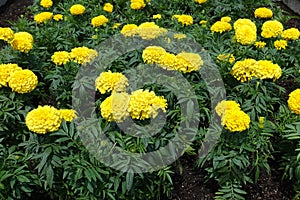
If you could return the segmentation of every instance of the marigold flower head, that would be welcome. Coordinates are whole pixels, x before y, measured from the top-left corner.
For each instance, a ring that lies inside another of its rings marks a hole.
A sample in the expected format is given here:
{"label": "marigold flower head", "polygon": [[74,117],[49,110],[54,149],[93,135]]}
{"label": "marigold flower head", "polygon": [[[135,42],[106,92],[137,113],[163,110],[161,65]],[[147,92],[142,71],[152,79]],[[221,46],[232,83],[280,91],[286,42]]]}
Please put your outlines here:
{"label": "marigold flower head", "polygon": [[299,39],[300,35],[300,31],[296,28],[290,28],[285,30],[284,30],[282,34],[281,35],[282,38],[286,40],[295,40]]}
{"label": "marigold flower head", "polygon": [[53,13],[49,12],[42,12],[34,16],[34,20],[38,23],[42,23],[52,19],[53,15]]}
{"label": "marigold flower head", "polygon": [[142,0],[131,0],[131,6],[130,4],[131,9],[138,10],[143,9],[146,5],[144,1]]}
{"label": "marigold flower head", "polygon": [[216,22],[212,25],[210,30],[213,32],[224,33],[222,32],[230,31],[232,28],[231,24],[227,22],[218,21]]}
{"label": "marigold flower head", "polygon": [[258,60],[255,67],[255,76],[261,79],[271,79],[276,80],[280,78],[282,74],[282,71],[279,65],[277,64],[272,63],[272,61],[266,60]]}
{"label": "marigold flower head", "polygon": [[269,38],[276,37],[281,35],[283,31],[283,27],[282,23],[278,22],[280,21],[274,20],[270,20],[265,22],[264,22],[261,29],[262,29],[261,36],[265,38]]}
{"label": "marigold flower head", "polygon": [[19,71],[23,69],[16,64],[9,63],[7,64],[0,64],[0,89],[3,86],[7,86],[9,78],[10,78],[10,75],[16,71]]}
{"label": "marigold flower head", "polygon": [[126,88],[127,85],[128,87],[128,79],[122,73],[107,71],[109,72],[103,72],[99,75],[95,81],[95,84],[96,90],[100,91],[101,94],[112,91],[113,92],[125,92]]}
{"label": "marigold flower head", "polygon": [[82,47],[77,47],[72,49],[70,55],[73,60],[77,63],[82,64],[86,64],[92,62],[98,55],[97,51],[88,48],[84,46]]}
{"label": "marigold flower head", "polygon": [[286,40],[276,40],[274,43],[274,45],[277,50],[286,49],[287,45],[288,45]]}
{"label": "marigold flower head", "polygon": [[239,26],[239,27],[235,29],[235,37],[237,41],[238,42],[243,45],[248,45],[253,44],[256,40],[257,35],[256,33],[256,29],[254,29],[250,26],[246,25],[242,26]]}
{"label": "marigold flower head", "polygon": [[167,30],[163,28],[161,28],[153,22],[145,22],[141,24],[140,24],[136,30],[138,35],[143,39],[148,40],[154,39],[167,32]]}
{"label": "marigold flower head", "polygon": [[93,26],[93,27],[97,27],[101,26],[105,24],[109,21],[104,15],[102,15],[92,18],[91,23]]}
{"label": "marigold flower head", "polygon": [[238,61],[234,64],[233,68],[232,68],[230,73],[239,81],[243,82],[251,80],[255,75],[255,70],[256,60],[252,59],[245,59],[242,61]]}
{"label": "marigold flower head", "polygon": [[46,106],[38,106],[38,108],[34,109],[29,112],[28,113],[25,119],[26,126],[27,126],[30,131],[40,134],[44,134],[50,132],[58,131],[62,121],[62,116],[60,112],[60,111],[53,107],[48,105],[44,105]]}
{"label": "marigold flower head", "polygon": [[13,49],[18,50],[18,51],[27,53],[32,49],[34,41],[32,35],[26,32],[19,32],[14,34],[14,38],[10,41],[10,45],[11,45]]}
{"label": "marigold flower head", "polygon": [[221,124],[228,130],[231,132],[240,132],[244,131],[248,129],[250,125],[250,118],[246,113],[241,110],[234,110],[236,111],[226,112],[226,114],[222,117],[221,122]]}
{"label": "marigold flower head", "polygon": [[219,54],[217,57],[217,59],[218,61],[229,62],[230,64],[234,62],[235,60],[235,56],[234,58],[233,54]]}
{"label": "marigold flower head", "polygon": [[176,55],[176,57],[174,67],[177,70],[181,72],[186,73],[194,71],[198,71],[203,64],[203,61],[200,55],[195,53],[191,53],[183,52]]}
{"label": "marigold flower head", "polygon": [[258,41],[254,43],[254,46],[257,48],[261,48],[265,47],[266,43],[261,41]]}
{"label": "marigold flower head", "polygon": [[134,24],[128,24],[124,26],[123,27],[121,31],[121,35],[122,34],[125,36],[133,36],[137,34],[137,30],[138,26]]}
{"label": "marigold flower head", "polygon": [[179,22],[183,25],[184,25],[188,26],[193,24],[193,17],[189,15],[181,14],[183,15],[173,15],[173,17],[177,18],[178,22]]}
{"label": "marigold flower head", "polygon": [[240,104],[232,100],[221,100],[223,101],[219,102],[215,108],[216,112],[220,117],[224,116],[227,112],[238,110],[240,110]]}
{"label": "marigold flower head", "polygon": [[294,113],[300,115],[300,89],[297,89],[295,90],[289,94],[288,105],[292,113]]}
{"label": "marigold flower head", "polygon": [[103,7],[103,10],[110,13],[113,11],[113,5],[109,3],[105,3]]}
{"label": "marigold flower head", "polygon": [[195,2],[199,4],[202,4],[208,1],[206,0],[195,0]]}
{"label": "marigold flower head", "polygon": [[56,22],[57,21],[63,20],[63,15],[61,14],[57,14],[53,16],[53,18]]}
{"label": "marigold flower head", "polygon": [[234,26],[234,30],[235,30],[242,26],[248,26],[256,32],[257,30],[255,23],[253,22],[249,19],[240,18],[242,19],[237,19],[239,20],[235,21]]}
{"label": "marigold flower head", "polygon": [[155,14],[157,15],[153,15],[152,18],[155,19],[161,19],[162,18],[161,14]]}
{"label": "marigold flower head", "polygon": [[142,57],[144,62],[148,64],[160,64],[162,61],[164,54],[166,54],[166,53],[165,49],[159,46],[149,46],[143,50]]}
{"label": "marigold flower head", "polygon": [[228,24],[231,20],[231,17],[227,16],[223,17],[222,17],[220,21],[223,22],[227,22]]}
{"label": "marigold flower head", "polygon": [[50,8],[53,4],[52,0],[41,0],[40,3],[41,6],[45,8]]}
{"label": "marigold flower head", "polygon": [[63,65],[70,61],[71,59],[70,53],[65,51],[57,51],[59,52],[55,52],[51,57],[52,62],[53,62],[57,65]]}
{"label": "marigold flower head", "polygon": [[262,8],[257,8],[254,13],[256,19],[257,18],[272,18],[273,14],[272,10],[265,7],[260,7]]}
{"label": "marigold flower head", "polygon": [[7,27],[2,28],[1,26],[0,28],[0,40],[9,41],[13,39],[14,37],[14,33],[12,29]]}
{"label": "marigold flower head", "polygon": [[160,66],[161,67],[164,69],[169,70],[175,70],[176,59],[176,55],[171,53],[165,53],[160,60],[160,62],[158,63]]}
{"label": "marigold flower head", "polygon": [[28,93],[34,90],[36,87],[38,83],[38,79],[36,75],[30,70],[29,69],[25,69],[23,70],[17,70],[15,71],[9,76],[8,85],[12,90],[12,91],[23,94],[24,93]]}
{"label": "marigold flower head", "polygon": [[63,119],[68,122],[71,122],[72,120],[77,118],[75,110],[71,109],[60,109],[59,112],[60,112]]}
{"label": "marigold flower head", "polygon": [[83,5],[79,4],[77,4],[73,5],[70,9],[70,13],[73,15],[80,15],[84,13],[85,11],[85,7]]}

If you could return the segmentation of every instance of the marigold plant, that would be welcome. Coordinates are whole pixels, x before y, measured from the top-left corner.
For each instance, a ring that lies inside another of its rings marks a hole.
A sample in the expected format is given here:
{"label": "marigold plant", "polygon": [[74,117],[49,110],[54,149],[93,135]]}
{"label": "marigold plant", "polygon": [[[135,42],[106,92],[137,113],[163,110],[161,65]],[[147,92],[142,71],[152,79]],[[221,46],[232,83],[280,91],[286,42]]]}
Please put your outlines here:
{"label": "marigold plant", "polygon": [[291,111],[292,112],[296,114],[300,115],[300,89],[297,89],[293,91],[289,94],[288,102],[287,100],[288,104],[288,105]]}
{"label": "marigold plant", "polygon": [[11,45],[13,49],[18,50],[18,51],[28,53],[33,47],[34,41],[33,37],[30,33],[26,32],[19,32],[14,34],[14,38],[10,41],[10,45]]}
{"label": "marigold plant", "polygon": [[29,69],[25,69],[23,70],[17,70],[10,74],[8,82],[8,86],[12,89],[12,91],[23,94],[24,93],[28,93],[34,90],[36,87],[38,83],[38,79],[36,75],[30,70]]}
{"label": "marigold plant", "polygon": [[128,85],[128,79],[122,73],[107,71],[109,72],[103,72],[99,75],[95,81],[95,85],[96,89],[97,90],[102,94],[112,91],[113,92],[125,92],[126,88]]}
{"label": "marigold plant", "polygon": [[72,6],[71,5],[70,12],[72,15],[80,15],[84,14],[84,13],[86,9],[83,5],[79,4],[76,4]]}

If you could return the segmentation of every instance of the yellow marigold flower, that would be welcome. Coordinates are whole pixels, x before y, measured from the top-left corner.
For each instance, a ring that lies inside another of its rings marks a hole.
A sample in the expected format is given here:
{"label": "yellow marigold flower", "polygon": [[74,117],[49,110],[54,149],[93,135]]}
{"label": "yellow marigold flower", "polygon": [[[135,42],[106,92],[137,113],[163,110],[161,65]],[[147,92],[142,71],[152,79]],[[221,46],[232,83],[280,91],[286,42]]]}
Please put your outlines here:
{"label": "yellow marigold flower", "polygon": [[286,40],[295,40],[299,39],[300,35],[300,31],[296,28],[290,28],[285,30],[284,30],[282,34],[281,35],[282,38]]}
{"label": "yellow marigold flower", "polygon": [[208,1],[206,0],[195,0],[195,2],[199,4],[202,4]]}
{"label": "yellow marigold flower", "polygon": [[264,22],[261,29],[262,29],[261,36],[265,38],[269,38],[276,37],[281,35],[283,31],[283,27],[282,23],[278,22],[280,21],[275,20],[272,20]]}
{"label": "yellow marigold flower", "polygon": [[274,43],[274,45],[277,50],[286,49],[287,45],[288,45],[286,40],[276,40]]}
{"label": "yellow marigold flower", "polygon": [[72,49],[70,54],[72,59],[77,63],[82,64],[86,64],[92,62],[98,55],[97,51],[88,48],[84,46],[83,47],[79,47],[75,48]]}
{"label": "yellow marigold flower", "polygon": [[246,25],[242,26],[241,26],[236,29],[235,30],[235,37],[237,41],[238,42],[243,45],[249,45],[255,42],[256,40],[257,35],[256,33],[256,29],[254,29],[250,26]]}
{"label": "yellow marigold flower", "polygon": [[260,7],[262,8],[257,8],[254,13],[256,19],[257,18],[272,18],[273,14],[272,10],[265,7]]}
{"label": "yellow marigold flower", "polygon": [[131,0],[131,6],[130,4],[131,9],[138,10],[143,9],[146,5],[144,1],[142,0]]}
{"label": "yellow marigold flower", "polygon": [[217,56],[217,59],[218,61],[229,62],[230,64],[234,62],[235,60],[235,56],[234,58],[233,54],[221,54]]}
{"label": "yellow marigold flower", "polygon": [[96,90],[100,91],[101,94],[112,91],[113,92],[125,92],[126,90],[126,86],[128,86],[128,79],[122,73],[107,71],[109,72],[103,72],[99,75],[95,81],[95,84]]}
{"label": "yellow marigold flower", "polygon": [[16,64],[9,63],[7,64],[0,64],[0,89],[3,86],[7,86],[9,78],[10,78],[10,75],[16,71],[19,71],[23,69]]}
{"label": "yellow marigold flower", "polygon": [[282,74],[282,71],[279,65],[277,64],[272,63],[272,61],[266,60],[258,60],[255,67],[255,76],[261,79],[271,79],[276,80],[280,78]]}
{"label": "yellow marigold flower", "polygon": [[235,30],[242,26],[248,26],[256,32],[257,30],[255,23],[253,22],[249,19],[237,19],[239,20],[235,21],[234,26],[234,30]]}
{"label": "yellow marigold flower", "polygon": [[161,28],[153,22],[145,22],[141,24],[140,24],[138,28],[136,30],[138,35],[143,39],[149,40],[154,39],[167,32],[167,30],[163,28]]}
{"label": "yellow marigold flower", "polygon": [[203,64],[203,61],[200,55],[195,53],[189,53],[184,52],[177,54],[176,57],[174,68],[179,71],[185,73],[187,73],[193,71],[198,71]]}
{"label": "yellow marigold flower", "polygon": [[121,31],[121,35],[122,34],[125,36],[133,36],[137,34],[137,30],[138,26],[134,24],[128,24],[124,26],[123,27]]}
{"label": "yellow marigold flower", "polygon": [[19,32],[14,34],[14,38],[10,41],[10,45],[11,45],[13,49],[18,50],[18,51],[27,53],[32,49],[34,40],[33,39],[32,35],[26,32]]}
{"label": "yellow marigold flower", "polygon": [[79,4],[77,4],[73,5],[70,9],[70,13],[73,15],[80,15],[84,13],[85,11],[85,7],[83,5]]}
{"label": "yellow marigold flower", "polygon": [[237,61],[232,68],[230,73],[239,81],[243,82],[251,80],[255,75],[255,70],[256,60],[252,59],[246,59],[242,61]]}
{"label": "yellow marigold flower", "polygon": [[155,118],[157,115],[160,108],[163,112],[166,112],[167,105],[167,101],[165,100],[163,96],[156,96],[154,92],[152,90],[151,92],[147,90],[143,91],[142,89],[135,91],[130,95],[130,99],[128,109],[130,116],[134,119],[139,119],[141,120],[151,118]]}
{"label": "yellow marigold flower", "polygon": [[265,47],[266,43],[261,41],[257,41],[259,42],[255,42],[254,45],[256,48],[261,48]]}
{"label": "yellow marigold flower", "polygon": [[61,14],[57,14],[53,16],[53,18],[56,22],[57,21],[63,20],[63,15]]}
{"label": "yellow marigold flower", "polygon": [[63,65],[70,61],[71,59],[70,53],[65,51],[57,51],[59,52],[55,52],[51,57],[51,60],[57,65]]}
{"label": "yellow marigold flower", "polygon": [[71,122],[72,120],[77,118],[75,110],[71,109],[60,109],[59,112],[60,112],[63,119],[68,122]]}
{"label": "yellow marigold flower", "polygon": [[223,116],[228,112],[239,110],[240,110],[240,104],[232,100],[221,100],[223,101],[219,102],[215,108],[217,114],[221,117]]}
{"label": "yellow marigold flower", "polygon": [[186,38],[186,35],[184,34],[174,34],[174,38],[180,40]]}
{"label": "yellow marigold flower", "polygon": [[158,63],[160,66],[161,67],[164,69],[169,70],[175,70],[175,67],[176,55],[171,53],[165,53],[160,60],[160,62]]}
{"label": "yellow marigold flower", "polygon": [[143,50],[142,57],[144,62],[148,64],[160,64],[162,61],[164,54],[166,54],[166,52],[164,48],[157,46],[149,46]]}
{"label": "yellow marigold flower", "polygon": [[121,24],[122,23],[115,23],[112,28],[114,29],[118,28]]}
{"label": "yellow marigold flower", "polygon": [[264,128],[265,124],[265,117],[259,117],[259,122],[258,127],[262,129]]}
{"label": "yellow marigold flower", "polygon": [[7,27],[4,28],[0,27],[0,40],[8,41],[13,39],[14,35],[14,33],[12,29]]}
{"label": "yellow marigold flower", "polygon": [[292,113],[294,113],[299,115],[300,113],[300,89],[297,89],[295,90],[289,94],[288,105]]}
{"label": "yellow marigold flower", "polygon": [[42,23],[52,19],[53,15],[53,13],[49,12],[44,12],[40,13],[34,16],[34,20],[38,23]]}
{"label": "yellow marigold flower", "polygon": [[223,17],[222,17],[220,21],[223,22],[227,22],[228,24],[231,20],[231,17],[227,16]]}
{"label": "yellow marigold flower", "polygon": [[40,134],[44,134],[50,132],[58,131],[62,121],[62,117],[60,111],[53,107],[48,105],[44,105],[46,106],[38,106],[38,108],[34,109],[29,112],[28,113],[25,119],[26,126],[27,126],[30,131]]}
{"label": "yellow marigold flower", "polygon": [[38,83],[38,79],[36,75],[30,70],[26,69],[22,70],[18,70],[13,72],[10,76],[8,81],[8,85],[12,90],[12,91],[23,94],[24,93],[28,93],[34,90],[36,87]]}
{"label": "yellow marigold flower", "polygon": [[193,23],[193,17],[189,15],[181,14],[183,15],[173,15],[173,17],[177,18],[178,22],[179,22],[183,25],[187,25],[185,26],[192,25]]}
{"label": "yellow marigold flower", "polygon": [[40,3],[41,6],[45,8],[50,8],[53,4],[52,0],[41,0]]}
{"label": "yellow marigold flower", "polygon": [[227,112],[223,117],[222,116],[221,123],[225,128],[231,132],[240,132],[244,131],[248,129],[250,124],[250,118],[246,113],[241,110],[233,110],[235,111]]}
{"label": "yellow marigold flower", "polygon": [[125,120],[129,115],[128,109],[130,98],[129,94],[125,93],[126,92],[118,93],[113,92],[112,95],[107,98],[101,103],[100,108],[102,117],[106,119],[108,121],[112,121],[121,122]]}
{"label": "yellow marigold flower", "polygon": [[210,30],[213,32],[224,33],[222,32],[230,31],[232,28],[231,24],[227,22],[218,21],[216,22],[212,25]]}
{"label": "yellow marigold flower", "polygon": [[162,18],[161,14],[155,14],[157,15],[153,15],[152,18],[155,19],[161,19]]}
{"label": "yellow marigold flower", "polygon": [[102,15],[92,18],[91,23],[93,26],[93,27],[97,27],[101,26],[105,24],[109,21],[104,15]]}
{"label": "yellow marigold flower", "polygon": [[103,7],[103,10],[110,13],[113,11],[113,5],[109,3],[105,3]]}

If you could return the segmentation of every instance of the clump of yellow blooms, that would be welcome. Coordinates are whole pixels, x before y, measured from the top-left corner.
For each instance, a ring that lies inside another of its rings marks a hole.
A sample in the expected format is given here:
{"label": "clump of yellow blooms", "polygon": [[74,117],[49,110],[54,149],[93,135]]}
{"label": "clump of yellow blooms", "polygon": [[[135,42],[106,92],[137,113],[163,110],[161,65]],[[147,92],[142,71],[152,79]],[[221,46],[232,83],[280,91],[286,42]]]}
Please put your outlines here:
{"label": "clump of yellow blooms", "polygon": [[153,22],[145,22],[141,24],[140,24],[136,30],[136,32],[142,39],[149,40],[154,39],[163,34],[167,32],[167,30],[163,28],[161,28]]}
{"label": "clump of yellow blooms", "polygon": [[274,45],[277,50],[286,49],[287,45],[288,45],[286,40],[281,40],[283,39],[274,41]]}
{"label": "clump of yellow blooms", "polygon": [[262,29],[261,36],[265,38],[270,38],[280,36],[283,32],[283,27],[282,23],[278,22],[280,21],[275,20],[272,20],[264,22],[261,29]]}
{"label": "clump of yellow blooms", "polygon": [[244,112],[240,109],[240,105],[234,101],[227,101],[223,100],[217,105],[215,109],[217,113],[221,118],[221,123],[225,128],[231,132],[240,132],[244,131],[248,129],[250,124],[250,117]]}
{"label": "clump of yellow blooms", "polygon": [[8,81],[10,77],[10,75],[16,71],[19,71],[23,69],[16,64],[9,63],[7,64],[0,64],[0,89],[3,85],[4,86],[6,87],[8,83]]}
{"label": "clump of yellow blooms", "polygon": [[55,52],[51,57],[52,62],[53,62],[57,65],[63,65],[70,61],[71,60],[71,56],[69,52],[63,51],[57,51],[59,52]]}
{"label": "clump of yellow blooms", "polygon": [[254,43],[254,45],[255,47],[260,49],[261,48],[265,47],[266,45],[266,43],[261,41],[258,41]]}
{"label": "clump of yellow blooms", "polygon": [[49,12],[42,12],[40,13],[35,15],[34,18],[34,19],[37,23],[41,23],[51,20],[53,16],[53,13]]}
{"label": "clump of yellow blooms", "polygon": [[217,61],[228,62],[231,64],[232,63],[235,61],[235,56],[234,58],[233,54],[219,54],[217,57]]}
{"label": "clump of yellow blooms", "polygon": [[173,15],[173,18],[177,18],[178,22],[179,22],[183,25],[184,25],[188,26],[193,24],[193,17],[189,15],[181,14],[183,15]]}
{"label": "clump of yellow blooms", "polygon": [[227,22],[228,24],[231,20],[231,17],[227,16],[223,17],[222,17],[220,21],[223,22]]}
{"label": "clump of yellow blooms", "polygon": [[38,79],[36,75],[30,70],[29,69],[25,69],[23,70],[17,70],[10,74],[8,82],[9,87],[13,90],[12,91],[23,94],[24,93],[28,93],[34,90],[36,87],[38,83]]}
{"label": "clump of yellow blooms", "polygon": [[258,60],[255,66],[255,76],[261,79],[271,79],[276,80],[280,78],[282,74],[282,71],[279,65],[277,64],[272,63],[272,61],[266,60]]}
{"label": "clump of yellow blooms", "polygon": [[155,14],[157,15],[153,15],[152,18],[155,19],[161,19],[162,18],[161,14]]}
{"label": "clump of yellow blooms", "polygon": [[247,19],[239,19],[234,23],[235,35],[236,41],[243,45],[249,45],[255,42],[256,41],[257,33],[256,25],[251,20]]}
{"label": "clump of yellow blooms", "polygon": [[45,8],[50,8],[53,4],[52,0],[41,0],[40,3],[41,6]]}
{"label": "clump of yellow blooms", "polygon": [[236,22],[235,20],[234,27],[235,30],[242,26],[251,26],[249,27],[256,30],[256,26],[254,22],[253,23],[250,19],[242,18],[240,20],[239,18]]}
{"label": "clump of yellow blooms", "polygon": [[63,15],[61,14],[55,14],[53,17],[54,20],[57,21],[63,20]]}
{"label": "clump of yellow blooms", "polygon": [[257,8],[254,13],[256,19],[257,18],[271,18],[273,17],[273,13],[271,9],[264,7],[260,7],[262,8]]}
{"label": "clump of yellow blooms", "polygon": [[0,28],[0,40],[9,41],[13,39],[14,37],[14,33],[12,29],[7,27],[2,28],[1,26]]}
{"label": "clump of yellow blooms", "polygon": [[33,38],[31,34],[27,32],[19,32],[14,34],[14,38],[10,41],[10,44],[14,50],[18,50],[18,51],[27,53],[33,48],[33,44],[34,42]]}
{"label": "clump of yellow blooms", "polygon": [[219,21],[215,22],[211,27],[210,30],[213,32],[221,33],[229,31],[233,28],[232,27],[230,23],[223,21]]}
{"label": "clump of yellow blooms", "polygon": [[138,10],[143,9],[146,5],[144,1],[145,0],[131,0],[131,6],[130,4],[131,9]]}
{"label": "clump of yellow blooms", "polygon": [[144,62],[148,64],[157,64],[161,63],[163,59],[165,54],[167,53],[165,49],[159,46],[149,46],[143,50],[142,57]]}
{"label": "clump of yellow blooms", "polygon": [[102,26],[108,22],[109,20],[103,15],[99,15],[99,16],[92,18],[91,23],[93,27],[97,27]]}
{"label": "clump of yellow blooms", "polygon": [[129,36],[129,37],[133,36],[137,34],[137,30],[138,26],[135,24],[126,24],[128,25],[124,25],[121,31],[121,35],[122,34],[125,36]]}
{"label": "clump of yellow blooms", "polygon": [[299,39],[300,35],[300,31],[296,28],[290,28],[285,30],[284,30],[282,34],[281,35],[282,38],[286,40],[295,40]]}
{"label": "clump of yellow blooms", "polygon": [[86,64],[92,62],[98,55],[97,51],[88,48],[84,46],[82,47],[77,47],[72,49],[70,55],[74,62],[81,64]]}
{"label": "clump of yellow blooms", "polygon": [[294,113],[300,115],[300,89],[297,89],[295,90],[289,94],[288,105],[292,113]]}
{"label": "clump of yellow blooms", "polygon": [[99,75],[95,81],[95,84],[96,90],[100,91],[101,94],[112,91],[113,92],[125,92],[126,88],[127,85],[128,87],[128,79],[122,73],[107,71],[109,72],[103,72]]}
{"label": "clump of yellow blooms", "polygon": [[46,105],[44,106],[38,106],[38,108],[34,109],[29,112],[28,113],[25,119],[26,126],[27,126],[30,131],[40,134],[44,134],[49,132],[53,132],[58,130],[61,124],[62,120],[62,116],[60,111],[52,106]]}
{"label": "clump of yellow blooms", "polygon": [[85,7],[83,5],[79,4],[77,4],[73,5],[70,9],[70,13],[73,15],[80,15],[84,13],[85,11]]}
{"label": "clump of yellow blooms", "polygon": [[230,73],[239,81],[243,82],[251,80],[255,75],[255,69],[256,60],[252,59],[245,59],[241,61],[237,61],[234,65],[233,68],[232,68]]}
{"label": "clump of yellow blooms", "polygon": [[199,4],[202,4],[208,1],[206,0],[195,0],[195,2]]}
{"label": "clump of yellow blooms", "polygon": [[71,122],[72,120],[77,118],[75,110],[71,109],[59,109],[59,111],[63,119],[68,122]]}
{"label": "clump of yellow blooms", "polygon": [[191,53],[183,52],[176,55],[176,57],[174,67],[174,69],[181,72],[186,73],[194,71],[198,71],[203,64],[203,61],[200,55],[195,53]]}
{"label": "clump of yellow blooms", "polygon": [[109,3],[105,3],[103,7],[103,10],[110,13],[113,11],[113,5]]}

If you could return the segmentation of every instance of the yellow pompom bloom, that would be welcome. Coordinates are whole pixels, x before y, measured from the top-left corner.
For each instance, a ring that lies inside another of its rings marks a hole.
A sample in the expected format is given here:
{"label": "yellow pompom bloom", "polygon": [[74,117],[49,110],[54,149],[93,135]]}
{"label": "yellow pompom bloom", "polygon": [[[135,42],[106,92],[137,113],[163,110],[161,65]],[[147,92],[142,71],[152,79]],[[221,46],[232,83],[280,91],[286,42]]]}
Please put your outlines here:
{"label": "yellow pompom bloom", "polygon": [[239,20],[235,21],[234,26],[235,31],[236,29],[242,26],[249,26],[256,31],[256,26],[254,22],[253,22],[249,19],[237,19]]}
{"label": "yellow pompom bloom", "polygon": [[23,69],[16,64],[9,63],[7,64],[0,64],[0,89],[3,86],[7,86],[9,78],[10,78],[10,75],[16,71],[19,71]]}
{"label": "yellow pompom bloom", "polygon": [[68,122],[71,122],[72,120],[77,118],[75,110],[71,109],[60,109],[59,112],[60,112],[63,119]]}
{"label": "yellow pompom bloom", "polygon": [[131,9],[138,10],[143,9],[146,5],[144,1],[142,0],[131,0],[131,6],[130,4]]}
{"label": "yellow pompom bloom", "polygon": [[118,93],[113,92],[112,95],[107,98],[101,103],[100,108],[102,117],[106,119],[108,121],[112,121],[121,122],[125,120],[129,115],[128,109],[130,98],[129,94],[125,93],[126,92]]}
{"label": "yellow pompom bloom", "polygon": [[282,23],[278,22],[280,21],[275,20],[272,20],[264,22],[261,29],[262,29],[261,36],[265,38],[269,38],[276,37],[281,35],[283,31],[283,27]]}
{"label": "yellow pompom bloom", "polygon": [[138,26],[134,24],[128,24],[124,26],[123,27],[121,31],[121,35],[122,34],[125,36],[133,36],[137,34],[137,30]]}
{"label": "yellow pompom bloom", "polygon": [[26,70],[18,70],[12,73],[9,78],[8,82],[8,86],[12,89],[12,91],[23,94],[24,93],[28,93],[34,90],[36,87],[38,83],[38,79],[36,75],[30,70],[28,69],[24,69]]}
{"label": "yellow pompom bloom", "polygon": [[167,32],[167,30],[163,28],[161,28],[153,22],[145,22],[141,24],[140,24],[136,30],[138,35],[143,39],[149,40],[154,39]]}
{"label": "yellow pompom bloom", "polygon": [[71,59],[70,53],[65,51],[57,51],[59,52],[55,52],[51,57],[51,60],[57,65],[63,65],[70,61]]}
{"label": "yellow pompom bloom", "polygon": [[4,28],[0,27],[0,40],[8,41],[13,39],[14,37],[14,33],[12,29],[7,27]]}
{"label": "yellow pompom bloom", "polygon": [[257,18],[272,18],[273,14],[272,10],[265,7],[260,7],[262,8],[257,8],[254,13],[256,19]]}
{"label": "yellow pompom bloom", "polygon": [[254,43],[254,46],[257,48],[261,48],[265,47],[266,43],[261,41],[258,41]]}
{"label": "yellow pompom bloom", "polygon": [[103,10],[107,12],[110,12],[110,14],[113,10],[113,5],[109,3],[105,3],[103,7]]}
{"label": "yellow pompom bloom", "polygon": [[63,20],[63,15],[61,14],[57,14],[53,16],[53,18],[56,22],[57,21]]}
{"label": "yellow pompom bloom", "polygon": [[218,61],[229,62],[230,64],[234,62],[235,60],[235,56],[234,58],[233,54],[219,54],[217,57],[217,59]]}
{"label": "yellow pompom bloom", "polygon": [[173,17],[177,18],[178,22],[179,22],[183,25],[184,25],[188,26],[193,24],[193,17],[189,15],[181,14],[183,15],[173,15]]}
{"label": "yellow pompom bloom", "polygon": [[39,106],[36,109],[29,111],[25,119],[26,126],[27,126],[30,131],[40,134],[44,134],[50,132],[58,131],[62,121],[62,117],[60,111],[55,108],[51,106],[46,105],[44,106]]}
{"label": "yellow pompom bloom", "polygon": [[226,114],[222,117],[221,122],[221,123],[225,128],[231,132],[240,132],[244,131],[248,129],[250,125],[250,118],[246,113],[241,110],[233,110],[235,111],[226,112]]}
{"label": "yellow pompom bloom", "polygon": [[14,38],[10,41],[10,45],[11,45],[13,49],[18,50],[18,51],[27,53],[32,49],[34,41],[32,35],[26,32],[19,32],[14,34]]}
{"label": "yellow pompom bloom", "polygon": [[206,0],[195,0],[195,2],[199,4],[202,4],[208,1]]}
{"label": "yellow pompom bloom", "polygon": [[52,19],[53,15],[53,13],[49,12],[44,12],[40,13],[34,16],[34,20],[38,23],[42,23]]}
{"label": "yellow pompom bloom", "polygon": [[159,46],[149,46],[143,50],[142,57],[144,62],[148,64],[159,64],[161,63],[163,58],[166,53],[165,49]]}
{"label": "yellow pompom bloom", "polygon": [[277,64],[272,63],[272,61],[266,60],[258,60],[255,67],[255,76],[261,79],[271,79],[276,80],[280,78],[282,74],[282,71],[279,65]]}
{"label": "yellow pompom bloom", "polygon": [[227,112],[238,110],[240,110],[240,104],[239,104],[236,102],[232,100],[221,100],[223,101],[219,102],[215,108],[216,112],[220,117],[224,116]]}
{"label": "yellow pompom bloom", "polygon": [[256,60],[252,59],[246,59],[242,61],[237,61],[232,68],[230,73],[239,81],[243,82],[251,80],[255,75],[255,70]]}
{"label": "yellow pompom bloom", "polygon": [[212,25],[210,30],[213,32],[224,33],[222,32],[230,31],[232,28],[231,24],[227,22],[218,21],[216,22]]}
{"label": "yellow pompom bloom", "polygon": [[175,70],[176,56],[175,54],[169,53],[165,53],[160,60],[160,62],[158,63],[160,66],[161,67],[164,69],[169,70]]}
{"label": "yellow pompom bloom", "polygon": [[75,48],[72,49],[70,55],[74,62],[81,64],[86,64],[92,62],[98,55],[97,51],[88,48],[84,46],[83,47],[79,47]]}
{"label": "yellow pompom bloom", "polygon": [[130,95],[130,99],[128,109],[130,116],[134,119],[139,119],[141,120],[150,118],[154,118],[157,116],[159,109],[163,111],[164,112],[166,112],[167,105],[167,101],[161,96],[156,96],[154,92],[152,90],[151,92],[147,90],[143,91],[142,89],[135,91]]}
{"label": "yellow pompom bloom", "polygon": [[45,8],[50,8],[53,4],[52,0],[41,0],[40,3],[41,6]]}
{"label": "yellow pompom bloom", "polygon": [[101,94],[112,91],[113,92],[125,92],[126,88],[127,85],[128,87],[128,79],[122,73],[107,71],[109,72],[103,72],[99,75],[95,81],[95,84],[96,90],[100,91]]}
{"label": "yellow pompom bloom", "polygon": [[274,45],[277,50],[286,49],[287,45],[288,45],[286,40],[276,40],[274,43]]}
{"label": "yellow pompom bloom", "polygon": [[162,18],[161,14],[155,14],[157,15],[153,15],[152,18],[155,19],[161,19]]}
{"label": "yellow pompom bloom", "polygon": [[300,113],[300,89],[297,89],[295,90],[289,94],[288,105],[291,111],[292,112],[299,115]]}
{"label": "yellow pompom bloom", "polygon": [[299,39],[300,35],[300,31],[296,28],[290,28],[285,30],[284,30],[282,34],[281,35],[282,38],[286,40],[295,40]]}
{"label": "yellow pompom bloom", "polygon": [[220,21],[223,22],[227,22],[228,24],[231,20],[231,17],[227,16],[223,17],[222,17]]}
{"label": "yellow pompom bloom", "polygon": [[97,27],[101,26],[105,24],[109,21],[104,15],[102,15],[92,18],[91,23],[93,26],[93,27]]}
{"label": "yellow pompom bloom", "polygon": [[183,52],[176,55],[176,57],[174,67],[177,70],[181,72],[186,73],[194,71],[198,71],[203,64],[203,61],[200,55],[195,53],[191,53]]}
{"label": "yellow pompom bloom", "polygon": [[246,25],[242,26],[241,26],[235,29],[235,37],[237,41],[238,42],[243,45],[248,45],[253,44],[256,40],[257,35],[256,33],[256,29],[254,29],[250,26]]}
{"label": "yellow pompom bloom", "polygon": [[70,13],[73,15],[80,15],[84,13],[85,11],[85,7],[83,5],[79,4],[77,4],[73,5],[70,9]]}

